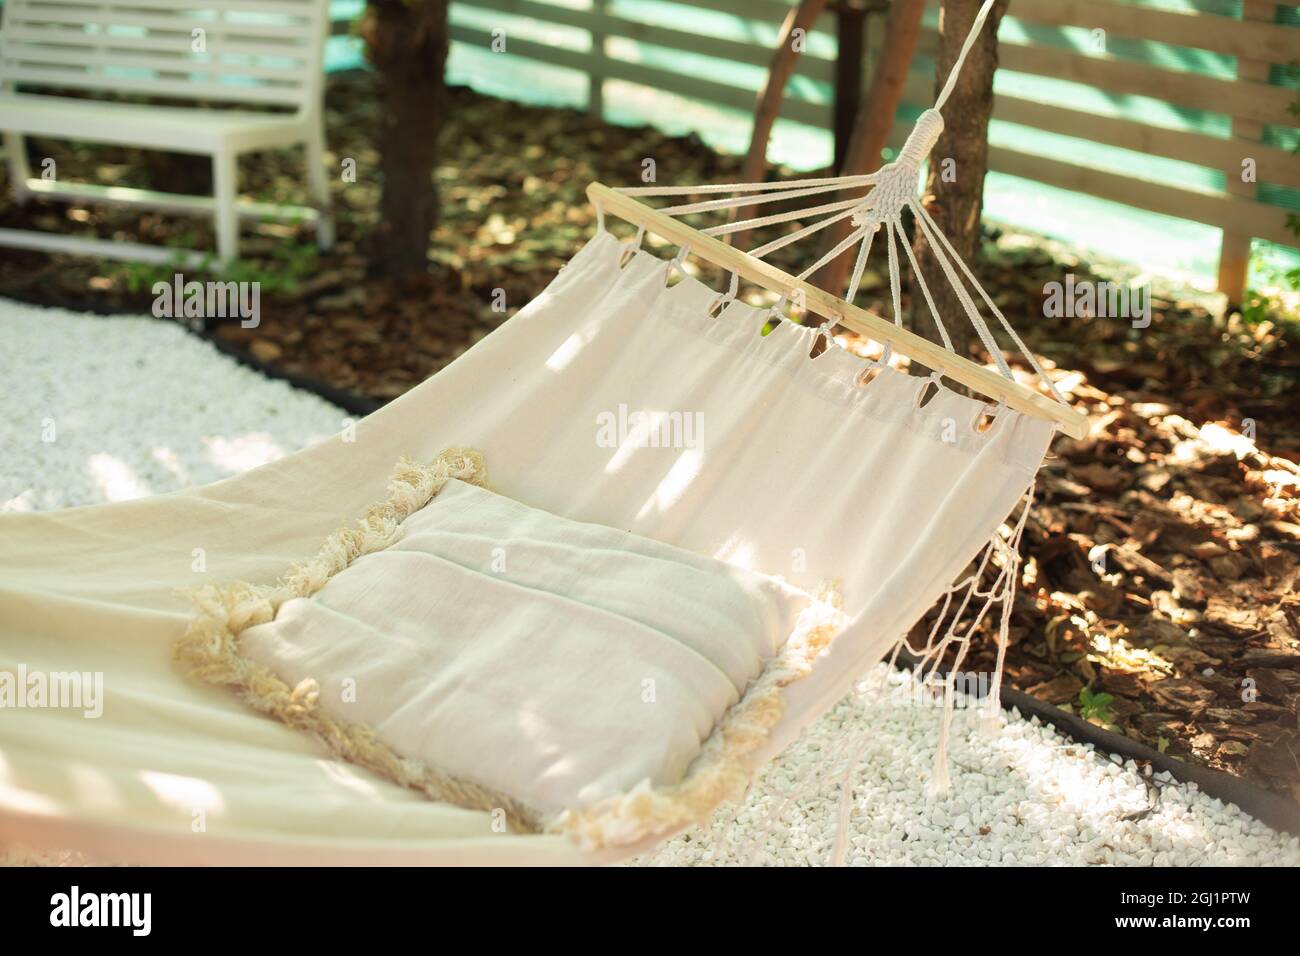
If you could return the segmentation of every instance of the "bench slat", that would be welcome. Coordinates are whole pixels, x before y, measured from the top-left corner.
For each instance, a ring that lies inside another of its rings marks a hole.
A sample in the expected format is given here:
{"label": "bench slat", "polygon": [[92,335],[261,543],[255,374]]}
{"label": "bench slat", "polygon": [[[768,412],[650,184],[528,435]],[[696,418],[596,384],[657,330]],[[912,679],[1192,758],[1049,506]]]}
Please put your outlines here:
{"label": "bench slat", "polygon": [[[178,41],[183,39],[187,50],[190,37],[188,30],[172,35],[166,35],[157,30],[145,36],[117,32],[104,34],[88,33],[81,29],[57,28],[42,29],[29,26],[16,26],[0,32],[3,39],[38,44],[46,44],[60,48],[130,50],[175,53],[178,48]],[[293,59],[307,61],[313,57],[313,52],[305,42],[246,39],[233,41],[223,37],[215,51],[209,43],[209,54]]]}
{"label": "bench slat", "polygon": [[[302,24],[267,22],[252,20],[226,20],[177,12],[173,15],[154,15],[138,14],[126,19],[107,20],[90,16],[88,12],[72,9],[49,9],[36,13],[29,11],[11,13],[7,2],[5,17],[9,23],[56,24],[165,31],[189,33],[193,28],[202,28],[210,32],[257,37],[276,37],[291,39],[303,36],[306,31]],[[9,0],[16,4],[23,0]]]}
{"label": "bench slat", "polygon": [[193,2],[173,0],[104,0],[98,3],[87,0],[30,0],[24,5],[38,11],[51,7],[77,8],[93,13],[94,19],[103,22],[119,15],[129,20],[137,10],[154,9],[166,11],[269,14],[288,16],[310,17],[314,14],[315,0],[210,0]]}
{"label": "bench slat", "polygon": [[[287,106],[303,109],[318,92],[327,19],[327,0],[106,0],[7,0],[0,46],[0,83],[26,88],[60,88],[159,95],[183,101],[207,100]],[[202,30],[200,51],[194,51],[194,30]]]}
{"label": "bench slat", "polygon": [[54,66],[69,65],[91,70],[97,67],[109,67],[127,70],[153,70],[160,73],[191,74],[204,74],[210,77],[265,79],[279,81],[283,84],[297,86],[303,82],[301,64],[270,65],[259,63],[230,63],[214,59],[203,60],[174,53],[170,59],[151,59],[147,66],[142,66],[140,58],[130,52],[87,51],[80,49],[61,49],[46,47],[36,50],[30,47],[11,45],[7,40],[4,44],[4,56],[15,65],[16,72],[22,72],[26,66]]}
{"label": "bench slat", "polygon": [[70,67],[23,67],[10,72],[19,83],[44,87],[146,94],[179,98],[173,91],[183,85],[185,99],[202,99],[221,102],[239,102],[272,105],[290,105],[298,99],[297,90],[269,85],[251,85],[241,86],[231,83],[216,83],[178,75],[162,75],[146,77],[132,77],[80,72]]}

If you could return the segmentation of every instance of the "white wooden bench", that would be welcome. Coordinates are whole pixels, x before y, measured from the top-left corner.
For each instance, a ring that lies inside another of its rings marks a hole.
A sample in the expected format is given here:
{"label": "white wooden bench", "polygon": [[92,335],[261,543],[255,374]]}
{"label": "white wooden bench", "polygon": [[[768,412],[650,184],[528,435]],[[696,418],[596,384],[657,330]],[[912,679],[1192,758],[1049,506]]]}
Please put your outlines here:
{"label": "white wooden bench", "polygon": [[[328,24],[328,0],[4,0],[0,25],[0,122],[11,180],[20,203],[35,195],[64,200],[117,202],[174,212],[208,214],[214,216],[218,262],[237,258],[239,217],[314,220],[319,244],[326,249],[333,243],[333,225],[323,150],[323,50]],[[127,145],[211,156],[215,196],[194,196],[62,181],[58,177],[32,176],[23,139],[28,135]],[[235,161],[242,152],[305,145],[311,207],[238,202]],[[0,245],[93,254],[110,258],[170,262],[179,254],[176,249],[65,236],[43,231],[0,229]],[[166,106],[66,95],[70,91],[166,101]],[[211,253],[184,251],[179,256],[192,266],[211,258]]]}

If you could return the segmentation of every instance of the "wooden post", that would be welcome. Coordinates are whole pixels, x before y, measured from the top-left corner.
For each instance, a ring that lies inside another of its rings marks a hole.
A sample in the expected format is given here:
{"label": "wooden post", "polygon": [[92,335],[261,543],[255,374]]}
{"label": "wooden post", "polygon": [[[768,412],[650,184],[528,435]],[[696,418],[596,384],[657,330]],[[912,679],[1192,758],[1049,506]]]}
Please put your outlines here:
{"label": "wooden post", "polygon": [[841,0],[835,7],[837,34],[833,116],[834,154],[833,167],[838,171],[842,169],[854,123],[859,110],[862,94],[867,12],[864,4],[855,0]]}
{"label": "wooden post", "polygon": [[[957,256],[977,270],[984,185],[988,167],[988,130],[993,107],[993,82],[998,62],[998,29],[1008,1],[999,0],[992,7],[985,24],[975,39],[943,111],[944,128],[930,155],[922,203],[939,229],[948,239]],[[976,334],[959,295],[939,263],[936,252],[919,230],[912,244],[919,271],[908,274],[911,297],[910,328],[929,339],[939,340],[941,321],[958,355],[967,356]],[[981,7],[982,0],[943,0],[940,24],[941,38],[936,65],[935,94],[944,86]],[[934,315],[920,290],[922,282],[930,291],[938,315]],[[914,363],[909,370],[914,374],[929,374]]]}
{"label": "wooden post", "polygon": [[[861,102],[840,173],[854,175],[875,172],[882,164],[881,153],[893,128],[916,43],[926,0],[894,0],[889,10],[881,56],[874,67],[867,97]],[[852,257],[845,252],[825,265],[815,279],[824,288],[839,290],[843,288],[852,264]],[[850,234],[851,225],[846,220],[824,228],[818,257],[827,253]],[[864,189],[847,190],[836,198],[846,199],[864,195]]]}
{"label": "wooden post", "polygon": [[[591,53],[597,64],[589,71],[589,88],[588,111],[596,119],[603,119],[603,101],[604,63],[607,54],[606,49],[607,34],[600,30],[593,28],[590,32]],[[608,0],[592,0],[592,11],[595,16],[603,18],[608,12]]]}
{"label": "wooden post", "polygon": [[[1227,298],[1229,309],[1241,305],[1245,295],[1252,241],[1251,234],[1224,227],[1222,235],[1218,272],[1217,287]],[[1231,137],[1242,145],[1242,160],[1248,157],[1248,143],[1261,141],[1263,133],[1263,124],[1254,120],[1233,117],[1231,125]],[[1242,182],[1242,167],[1225,169],[1225,190],[1228,194],[1254,200],[1258,188],[1254,182]],[[1237,76],[1239,80],[1267,82],[1270,66],[1267,61],[1238,58]],[[1276,5],[1268,0],[1243,0],[1242,15],[1243,20],[1259,20],[1271,22],[1275,19]]]}
{"label": "wooden post", "polygon": [[[783,22],[765,83],[758,93],[749,148],[742,169],[741,182],[761,182],[765,177],[767,149],[774,124],[780,113],[786,87],[797,63],[800,49],[795,45],[796,30],[802,30],[805,35],[810,32],[826,4],[826,0],[801,0],[797,8],[791,9]],[[727,241],[737,248],[744,248],[749,244],[750,234],[747,230],[731,234]],[[732,220],[738,213],[733,210]]]}
{"label": "wooden post", "polygon": [[743,168],[742,181],[761,181],[765,173],[767,148],[774,123],[779,116],[786,86],[794,72],[800,50],[795,44],[796,30],[803,31],[804,36],[810,31],[826,5],[826,0],[801,0],[800,4],[788,13],[782,25],[769,67],[768,75],[757,97],[751,140]]}

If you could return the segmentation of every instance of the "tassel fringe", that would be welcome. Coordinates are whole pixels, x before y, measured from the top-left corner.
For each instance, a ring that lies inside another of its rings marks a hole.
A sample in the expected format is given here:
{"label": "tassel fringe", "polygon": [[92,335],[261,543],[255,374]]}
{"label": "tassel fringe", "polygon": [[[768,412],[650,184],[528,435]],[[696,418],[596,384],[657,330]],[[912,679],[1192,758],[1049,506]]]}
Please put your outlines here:
{"label": "tassel fringe", "polygon": [[[905,648],[914,658],[913,678],[923,686],[943,686],[942,711],[931,779],[927,787],[930,796],[938,796],[950,790],[949,741],[957,694],[955,681],[979,626],[995,605],[1001,605],[997,633],[997,656],[988,696],[979,705],[977,728],[984,737],[994,735],[1003,723],[1000,701],[1006,651],[1009,643],[1010,620],[1020,569],[1019,546],[1033,501],[1035,487],[1032,483],[1023,497],[1023,506],[1013,525],[1003,533],[996,531],[977,560],[973,572],[952,586],[941,599],[939,612],[922,648],[913,648],[905,634],[895,645],[889,660],[890,668],[896,666],[899,655]],[[949,651],[953,651],[953,662],[946,675],[940,675],[939,669]],[[994,579],[987,588],[981,587],[987,575]]]}
{"label": "tassel fringe", "polygon": [[503,813],[506,823],[517,832],[538,832],[542,826],[536,813],[509,797],[402,757],[378,740],[369,726],[336,718],[318,707],[320,688],[310,677],[291,687],[272,671],[240,653],[237,638],[246,628],[269,622],[286,600],[313,596],[334,576],[360,557],[387,548],[400,537],[400,522],[428,503],[450,479],[486,486],[486,467],[479,452],[452,447],[425,466],[403,458],[390,478],[387,499],[371,507],[355,527],[342,528],[331,534],[315,557],[293,568],[275,585],[261,586],[240,582],[221,586],[209,584],[189,594],[199,612],[173,650],[175,659],[192,678],[233,688],[248,705],[320,740],[334,753],[431,798],[471,809]]}
{"label": "tassel fringe", "polygon": [[801,613],[787,644],[715,727],[681,783],[656,790],[646,782],[631,791],[580,809],[565,811],[547,825],[534,810],[508,796],[402,757],[377,738],[369,726],[336,718],[319,708],[320,687],[310,677],[291,687],[274,672],[240,653],[237,637],[248,628],[271,621],[286,600],[311,597],[358,558],[387,548],[400,538],[402,521],[426,505],[451,478],[486,487],[486,467],[479,452],[451,447],[425,466],[403,458],[390,478],[387,498],[369,509],[356,526],[339,529],[329,536],[315,557],[293,568],[275,585],[256,585],[245,582],[205,586],[188,593],[198,613],[174,648],[174,659],[193,678],[234,689],[248,705],[320,740],[335,754],[432,798],[466,808],[500,813],[514,832],[564,832],[586,850],[625,845],[707,820],[719,803],[742,797],[753,771],[748,758],[763,745],[784,711],[782,689],[805,675],[846,621],[836,593],[829,588]]}
{"label": "tassel fringe", "polygon": [[828,590],[802,612],[787,643],[712,731],[682,781],[669,787],[651,788],[646,780],[630,792],[600,800],[582,809],[568,810],[559,815],[547,830],[565,833],[586,850],[630,844],[706,822],[720,803],[738,801],[744,794],[752,774],[751,755],[767,742],[771,731],[784,713],[783,689],[811,672],[815,660],[847,622],[836,593]]}

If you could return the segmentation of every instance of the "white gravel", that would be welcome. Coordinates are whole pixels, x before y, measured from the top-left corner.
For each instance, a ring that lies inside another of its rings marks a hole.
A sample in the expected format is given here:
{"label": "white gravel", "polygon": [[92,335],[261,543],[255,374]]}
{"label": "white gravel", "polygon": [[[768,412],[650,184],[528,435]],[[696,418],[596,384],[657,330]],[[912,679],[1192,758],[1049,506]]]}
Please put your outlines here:
{"label": "white gravel", "polygon": [[263,376],[231,360],[176,325],[151,318],[100,317],[32,307],[0,299],[0,511],[34,511],[142,497],[215,481],[290,453],[342,429],[347,414],[324,400]]}
{"label": "white gravel", "polygon": [[840,800],[839,770],[855,749],[847,865],[1169,865],[1300,865],[1300,840],[1279,835],[1239,810],[1159,774],[1147,778],[1134,766],[1075,742],[1035,719],[1026,721],[1013,711],[996,733],[978,730],[975,709],[956,711],[950,741],[952,788],[942,797],[927,796],[940,710],[915,703],[908,676],[880,666],[858,689],[808,730],[802,740],[762,771],[740,811],[722,809],[709,832],[690,831],[638,862],[651,865],[732,864],[803,865],[827,862],[834,840]]}
{"label": "white gravel", "polygon": [[[723,809],[710,830],[694,829],[638,861],[653,865],[750,863],[800,865],[825,863],[834,839],[840,800],[837,770],[856,749],[847,858],[849,865],[1092,865],[1300,865],[1300,840],[1276,834],[1237,809],[1182,785],[1148,777],[1046,727],[1010,714],[1002,731],[988,737],[974,729],[974,712],[958,710],[953,726],[951,791],[940,797],[927,796],[939,711],[913,703],[903,676],[881,668],[758,777],[741,811]],[[342,429],[347,415],[324,401],[249,371],[177,327],[151,319],[105,319],[0,302],[0,510],[34,511],[136,497],[209,482],[291,452]]]}

